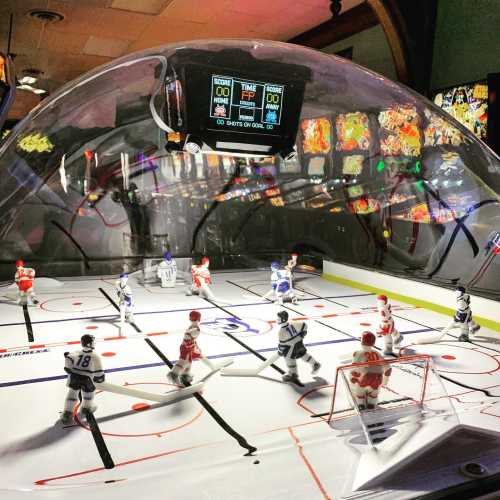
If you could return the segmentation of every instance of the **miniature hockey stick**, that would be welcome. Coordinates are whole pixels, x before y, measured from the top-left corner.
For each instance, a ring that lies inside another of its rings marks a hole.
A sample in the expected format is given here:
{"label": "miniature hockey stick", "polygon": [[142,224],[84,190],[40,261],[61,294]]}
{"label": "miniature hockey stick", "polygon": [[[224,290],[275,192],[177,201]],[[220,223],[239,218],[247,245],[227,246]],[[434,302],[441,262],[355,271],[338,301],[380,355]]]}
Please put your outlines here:
{"label": "miniature hockey stick", "polygon": [[266,368],[275,362],[279,358],[279,354],[276,353],[270,357],[265,361],[255,368],[251,369],[224,369],[221,371],[221,375],[226,376],[256,376]]}
{"label": "miniature hockey stick", "polygon": [[92,412],[91,412],[86,409],[82,411],[86,419],[97,447],[99,454],[106,469],[111,469],[115,467],[114,462],[110,454],[98,425]]}
{"label": "miniature hockey stick", "polygon": [[202,382],[177,390],[171,391],[166,394],[157,394],[121,386],[104,382],[102,383],[95,383],[96,388],[100,390],[117,394],[153,401],[160,403],[172,403],[192,395],[193,393],[202,391],[204,383]]}
{"label": "miniature hockey stick", "polygon": [[415,344],[429,344],[438,342],[442,340],[448,332],[454,325],[454,320],[452,319],[450,323],[444,328],[440,331],[436,330],[432,332],[427,332],[415,335],[412,340],[413,340]]}

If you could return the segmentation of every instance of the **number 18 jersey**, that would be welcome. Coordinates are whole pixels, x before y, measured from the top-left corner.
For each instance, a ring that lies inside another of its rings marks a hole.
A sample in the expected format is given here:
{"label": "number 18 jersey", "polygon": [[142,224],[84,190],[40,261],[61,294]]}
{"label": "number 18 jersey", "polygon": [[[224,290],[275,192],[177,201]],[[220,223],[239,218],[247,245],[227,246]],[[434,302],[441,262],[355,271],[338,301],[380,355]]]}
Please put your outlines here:
{"label": "number 18 jersey", "polygon": [[104,373],[101,362],[100,357],[90,349],[84,349],[70,353],[65,356],[65,367],[70,373],[89,377],[92,380],[97,382],[104,379]]}

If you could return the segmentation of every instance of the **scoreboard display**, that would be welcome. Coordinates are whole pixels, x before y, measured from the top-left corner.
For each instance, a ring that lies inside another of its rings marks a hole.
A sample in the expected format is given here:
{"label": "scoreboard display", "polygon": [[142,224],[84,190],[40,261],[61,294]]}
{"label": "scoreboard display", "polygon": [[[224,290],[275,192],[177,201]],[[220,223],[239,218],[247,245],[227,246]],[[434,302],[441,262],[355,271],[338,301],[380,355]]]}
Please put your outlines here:
{"label": "scoreboard display", "polygon": [[211,125],[237,130],[279,133],[285,90],[285,85],[268,82],[261,82],[245,79],[245,80],[223,75],[212,75],[210,105],[210,111]]}
{"label": "scoreboard display", "polygon": [[203,150],[218,152],[273,155],[278,153],[285,157],[294,149],[306,84],[311,78],[309,67],[268,59],[258,59],[245,50],[237,49],[209,50],[187,49],[177,52],[169,62],[170,74],[165,81],[167,110],[166,114],[167,122],[182,137],[181,142],[203,144]]}

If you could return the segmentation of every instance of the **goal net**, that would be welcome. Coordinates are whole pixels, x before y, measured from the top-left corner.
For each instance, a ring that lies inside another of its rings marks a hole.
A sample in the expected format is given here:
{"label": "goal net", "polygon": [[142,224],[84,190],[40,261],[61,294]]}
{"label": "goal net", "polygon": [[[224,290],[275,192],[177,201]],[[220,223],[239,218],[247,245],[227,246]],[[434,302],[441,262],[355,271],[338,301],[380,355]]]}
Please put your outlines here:
{"label": "goal net", "polygon": [[[143,258],[142,279],[143,284],[152,284],[159,283],[160,280],[157,275],[158,264],[164,260],[161,258]],[[183,284],[191,284],[191,274],[192,258],[174,258],[177,266],[177,275],[176,282]]]}
{"label": "goal net", "polygon": [[435,416],[452,415],[456,417],[456,413],[430,357],[426,355],[416,355],[389,359],[339,366],[336,371],[334,390],[330,410],[327,418],[329,423],[355,416],[365,431],[368,441],[374,444],[369,428],[376,422],[391,420],[431,418]]}

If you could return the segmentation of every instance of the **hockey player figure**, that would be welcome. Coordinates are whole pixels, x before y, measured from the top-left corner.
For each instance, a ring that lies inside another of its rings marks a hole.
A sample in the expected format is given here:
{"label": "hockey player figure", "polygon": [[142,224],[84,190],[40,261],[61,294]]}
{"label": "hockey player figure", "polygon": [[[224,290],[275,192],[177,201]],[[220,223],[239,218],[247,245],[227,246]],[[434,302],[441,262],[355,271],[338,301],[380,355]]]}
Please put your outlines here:
{"label": "hockey player figure", "polygon": [[[391,373],[391,369],[389,365],[378,364],[355,367],[350,373],[350,380],[352,393],[356,400],[359,410],[372,409],[376,408],[380,386],[386,382]],[[353,356],[352,363],[363,363],[381,361],[384,359],[373,347],[376,341],[376,336],[372,333],[367,331],[362,333],[361,346],[361,350],[354,352]]]}
{"label": "hockey player figure", "polygon": [[133,310],[133,297],[131,288],[128,284],[128,273],[122,273],[119,280],[116,281],[116,289],[118,297],[120,312],[120,325],[123,325],[125,321],[129,323],[134,323]]}
{"label": "hockey player figure", "polygon": [[201,264],[195,265],[192,266],[192,284],[188,290],[186,295],[192,295],[194,294],[207,299],[212,300],[216,300],[216,298],[209,286],[211,283],[211,277],[209,267],[209,259],[203,256]]}
{"label": "hockey player figure", "polygon": [[290,287],[293,291],[294,271],[294,270],[297,264],[298,254],[296,253],[292,253],[290,258],[287,263],[285,269],[289,271],[290,275],[290,280],[289,278],[290,283]]}
{"label": "hockey player figure", "polygon": [[157,271],[157,276],[161,281],[161,288],[168,288],[175,287],[177,272],[177,266],[175,261],[172,257],[170,251],[166,251],[164,255],[164,260],[158,264]]}
{"label": "hockey player figure", "polygon": [[34,304],[38,304],[39,302],[35,296],[34,291],[34,287],[35,269],[24,267],[24,262],[21,260],[17,260],[16,265],[15,282],[18,287],[18,294],[17,303],[23,305]]}
{"label": "hockey player figure", "polygon": [[197,339],[200,333],[199,323],[201,319],[201,312],[194,310],[189,313],[190,326],[186,331],[180,347],[180,356],[172,369],[167,375],[168,379],[173,383],[178,384],[180,379],[181,384],[187,385],[191,383],[193,379],[191,372],[192,361],[199,359],[209,366],[212,371],[213,365],[201,352],[197,343]]}
{"label": "hockey player figure", "polygon": [[291,285],[291,274],[290,270],[281,267],[279,262],[271,262],[271,290],[263,297],[267,298],[273,292],[275,299],[280,305],[283,304],[284,300],[290,300],[293,304],[297,304],[298,300]]}
{"label": "hockey player figure", "polygon": [[460,328],[461,332],[458,341],[468,341],[470,340],[469,336],[475,333],[480,327],[472,319],[472,314],[470,306],[470,296],[462,285],[456,288],[457,309],[452,321],[446,328],[446,330],[454,328]]}
{"label": "hockey player figure", "polygon": [[99,383],[104,382],[105,376],[101,363],[100,357],[93,351],[95,347],[95,339],[93,335],[86,334],[81,337],[81,342],[82,350],[70,353],[65,351],[65,365],[64,369],[68,374],[67,384],[68,390],[65,402],[64,409],[61,419],[62,423],[67,424],[72,423],[74,408],[79,398],[79,394],[81,391],[82,403],[81,408],[82,412],[86,410],[92,413],[98,408],[93,403],[95,388],[94,382]]}
{"label": "hockey player figure", "polygon": [[385,345],[383,353],[386,355],[394,355],[393,345],[398,348],[403,338],[403,337],[395,327],[392,315],[391,306],[388,302],[387,296],[383,295],[379,295],[377,298],[377,307],[380,317],[380,322],[377,330],[377,334],[383,337]]}
{"label": "hockey player figure", "polygon": [[287,311],[281,310],[277,315],[278,325],[280,329],[278,335],[279,339],[278,350],[280,356],[283,356],[289,372],[283,375],[283,381],[287,382],[300,383],[298,376],[297,364],[297,360],[301,359],[311,365],[313,375],[319,371],[321,364],[308,353],[304,345],[303,340],[307,332],[307,327],[306,323],[302,321],[290,322],[288,320],[289,316]]}

